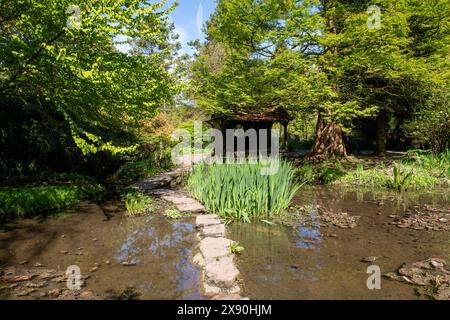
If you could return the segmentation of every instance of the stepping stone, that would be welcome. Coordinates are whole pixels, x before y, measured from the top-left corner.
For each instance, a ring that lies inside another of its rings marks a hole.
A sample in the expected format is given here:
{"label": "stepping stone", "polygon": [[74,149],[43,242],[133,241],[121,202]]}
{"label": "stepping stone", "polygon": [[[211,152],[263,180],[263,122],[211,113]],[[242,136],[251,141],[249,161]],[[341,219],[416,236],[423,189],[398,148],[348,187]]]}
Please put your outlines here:
{"label": "stepping stone", "polygon": [[208,262],[208,260],[222,257],[231,255],[230,248],[229,248],[233,241],[223,238],[218,238],[208,237],[201,240],[199,247],[202,254],[206,261]]}
{"label": "stepping stone", "polygon": [[197,214],[204,213],[206,210],[204,206],[197,202],[193,202],[191,203],[187,203],[176,205],[177,209],[178,210],[182,212],[192,213],[193,214]]}
{"label": "stepping stone", "polygon": [[208,225],[202,228],[201,231],[200,231],[203,236],[208,237],[225,237],[226,229],[225,230],[225,225],[221,224],[216,224],[212,225]]}
{"label": "stepping stone", "polygon": [[163,195],[162,198],[164,200],[175,204],[176,205],[187,204],[191,204],[196,201],[191,198],[185,196],[181,194],[179,194],[173,193],[175,194],[167,195]]}
{"label": "stepping stone", "polygon": [[206,259],[205,272],[205,279],[208,285],[216,286],[222,288],[230,288],[235,286],[238,275],[239,277],[239,272],[235,266],[233,260],[232,256],[226,256],[210,260]]}
{"label": "stepping stone", "polygon": [[196,219],[196,225],[199,227],[205,227],[205,226],[221,224],[220,218],[216,215],[215,214],[211,214],[209,215],[205,215],[197,216]]}

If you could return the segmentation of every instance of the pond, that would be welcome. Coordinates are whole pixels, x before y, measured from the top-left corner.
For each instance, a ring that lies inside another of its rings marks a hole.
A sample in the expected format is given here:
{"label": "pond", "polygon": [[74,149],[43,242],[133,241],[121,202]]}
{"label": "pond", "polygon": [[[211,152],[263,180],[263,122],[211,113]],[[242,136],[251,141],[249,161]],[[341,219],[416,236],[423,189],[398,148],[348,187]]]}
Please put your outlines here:
{"label": "pond", "polygon": [[[271,226],[264,224],[234,224],[230,226],[230,238],[244,246],[245,250],[238,259],[238,267],[243,279],[244,295],[254,299],[422,299],[426,296],[416,294],[415,288],[407,284],[385,279],[381,280],[381,290],[368,290],[366,283],[368,277],[367,268],[370,264],[362,261],[366,257],[380,257],[373,263],[380,267],[382,274],[395,271],[404,263],[422,260],[432,257],[440,257],[450,261],[450,233],[446,231],[434,231],[403,229],[391,224],[393,220],[391,215],[403,215],[416,204],[424,204],[448,208],[450,204],[443,194],[434,196],[409,193],[402,194],[400,199],[396,193],[344,191],[325,187],[317,187],[302,190],[295,201],[298,206],[307,206],[312,222],[309,226],[287,227]],[[333,226],[319,227],[315,216],[320,211],[346,212],[350,215],[359,216],[356,227],[351,229],[342,229]]]}
{"label": "pond", "polygon": [[[64,212],[58,216],[41,221],[34,219],[23,220],[0,231],[0,267],[13,266],[20,268],[32,268],[38,278],[38,274],[48,270],[64,271],[73,264],[80,267],[82,275],[89,275],[84,290],[88,290],[96,297],[103,299],[131,298],[152,299],[202,299],[199,287],[200,271],[190,263],[195,240],[194,219],[170,221],[159,215],[152,215],[147,217],[125,218],[120,202],[110,202],[102,207],[94,203],[85,202],[74,210]],[[55,285],[48,281],[45,285],[28,294],[22,295],[25,299],[46,298],[41,294]],[[0,298],[20,298],[21,294],[17,294],[17,290],[1,290]]]}
{"label": "pond", "polygon": [[[312,187],[301,190],[293,207],[303,208],[310,217],[309,223],[291,227],[273,226],[265,224],[230,224],[227,237],[240,243],[246,248],[236,260],[242,279],[243,296],[256,300],[263,299],[426,299],[425,295],[418,295],[414,286],[382,278],[381,290],[368,290],[366,284],[368,263],[362,261],[366,257],[379,257],[374,263],[380,267],[382,274],[395,271],[404,263],[409,263],[433,257],[450,260],[450,233],[446,231],[413,230],[392,225],[393,215],[402,216],[419,204],[449,209],[450,204],[447,193],[432,195],[404,193],[347,191],[324,187]],[[65,295],[65,281],[59,278],[70,265],[80,266],[82,275],[88,277],[82,290],[99,299],[205,299],[200,290],[201,271],[190,262],[197,242],[194,217],[171,221],[158,214],[134,218],[125,218],[123,204],[112,200],[105,203],[83,202],[78,207],[47,218],[24,219],[5,226],[0,231],[0,269],[9,266],[18,270],[27,270],[32,282],[21,281],[19,287],[8,287],[10,283],[0,282],[0,299],[69,299],[74,297]],[[344,229],[333,226],[320,226],[317,215],[324,212],[345,212],[352,216],[358,216],[356,227]],[[50,291],[56,287],[61,289],[54,294]]]}

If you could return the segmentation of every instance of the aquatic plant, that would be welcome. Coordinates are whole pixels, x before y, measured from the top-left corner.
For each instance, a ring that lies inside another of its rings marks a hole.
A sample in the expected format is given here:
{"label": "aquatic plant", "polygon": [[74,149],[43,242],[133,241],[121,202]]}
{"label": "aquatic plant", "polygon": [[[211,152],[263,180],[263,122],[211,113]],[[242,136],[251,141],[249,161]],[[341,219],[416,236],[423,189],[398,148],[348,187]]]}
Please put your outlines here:
{"label": "aquatic plant", "polygon": [[246,249],[243,246],[236,242],[235,242],[230,245],[230,252],[233,254],[240,254]]}
{"label": "aquatic plant", "polygon": [[0,219],[6,219],[19,216],[21,217],[27,214],[33,214],[47,211],[63,209],[71,206],[83,199],[97,198],[104,190],[103,186],[96,184],[86,184],[84,185],[52,185],[33,187],[30,186],[0,189]]}
{"label": "aquatic plant", "polygon": [[135,191],[129,191],[124,195],[124,200],[126,208],[126,213],[130,216],[134,216],[152,213],[154,211],[154,207],[152,198],[142,193]]}
{"label": "aquatic plant", "polygon": [[392,177],[388,180],[386,185],[388,188],[400,191],[406,190],[411,184],[413,175],[413,172],[406,172],[400,169],[401,168],[397,165],[396,164],[393,168],[393,173]]}
{"label": "aquatic plant", "polygon": [[165,217],[171,219],[177,219],[188,216],[190,214],[182,212],[177,210],[169,209],[165,211],[164,214]]}
{"label": "aquatic plant", "polygon": [[[203,163],[196,166],[188,179],[187,188],[194,197],[205,205],[208,211],[219,214],[223,218],[227,220],[240,220],[248,223],[253,218],[265,219],[275,215],[279,215],[286,211],[292,200],[299,190],[300,186],[294,183],[294,171],[291,165],[285,161],[272,159],[267,163],[258,162],[254,163],[250,162],[238,164],[234,163],[212,164]],[[273,175],[262,175],[263,170],[269,167],[278,168]]]}

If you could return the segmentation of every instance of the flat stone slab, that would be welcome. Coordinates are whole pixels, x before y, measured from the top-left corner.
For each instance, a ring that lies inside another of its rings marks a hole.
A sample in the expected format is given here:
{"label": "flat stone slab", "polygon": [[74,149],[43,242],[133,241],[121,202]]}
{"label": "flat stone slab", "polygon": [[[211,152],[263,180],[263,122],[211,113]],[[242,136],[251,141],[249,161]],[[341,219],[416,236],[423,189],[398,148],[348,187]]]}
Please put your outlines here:
{"label": "flat stone slab", "polygon": [[194,214],[199,214],[205,212],[206,210],[204,206],[197,202],[191,202],[193,203],[188,203],[176,205],[177,209],[178,210],[182,212],[186,212]]}
{"label": "flat stone slab", "polygon": [[216,225],[221,224],[220,218],[217,215],[213,214],[208,214],[210,215],[205,215],[197,216],[196,219],[196,225],[199,227],[203,227],[212,225]]}
{"label": "flat stone slab", "polygon": [[170,186],[171,182],[179,177],[193,169],[191,166],[183,166],[175,169],[169,172],[159,174],[144,180],[135,184],[131,187],[138,190],[142,192],[148,192],[154,190],[165,188]]}
{"label": "flat stone slab", "polygon": [[230,249],[230,245],[234,242],[228,239],[222,238],[207,237],[200,241],[200,250],[208,265],[208,260],[228,256],[231,254]]}
{"label": "flat stone slab", "polygon": [[225,237],[226,230],[225,225],[221,224],[216,224],[212,225],[208,225],[204,227],[200,230],[200,233],[205,237]]}
{"label": "flat stone slab", "polygon": [[199,202],[196,200],[187,196],[187,195],[182,192],[168,189],[160,189],[149,192],[154,196],[161,197],[162,199],[175,205],[177,209],[182,212],[186,212],[194,214],[200,214],[206,211],[205,207]]}
{"label": "flat stone slab", "polygon": [[175,178],[167,174],[161,174],[142,181],[135,184],[131,187],[141,192],[147,192],[155,189],[159,189],[164,188],[170,185],[170,184],[174,179]]}
{"label": "flat stone slab", "polygon": [[206,259],[205,272],[205,279],[208,285],[216,286],[222,288],[231,288],[235,286],[238,275],[239,277],[239,272],[235,266],[233,260],[232,256],[225,256],[210,260]]}

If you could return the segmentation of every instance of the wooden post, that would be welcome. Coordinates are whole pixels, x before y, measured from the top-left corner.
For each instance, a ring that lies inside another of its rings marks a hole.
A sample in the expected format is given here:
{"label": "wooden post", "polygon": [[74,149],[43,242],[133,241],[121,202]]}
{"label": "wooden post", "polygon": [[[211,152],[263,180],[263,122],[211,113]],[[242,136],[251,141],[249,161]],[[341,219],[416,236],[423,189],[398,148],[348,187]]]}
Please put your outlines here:
{"label": "wooden post", "polygon": [[283,122],[284,133],[283,144],[283,148],[286,152],[288,149],[288,124],[287,122]]}

